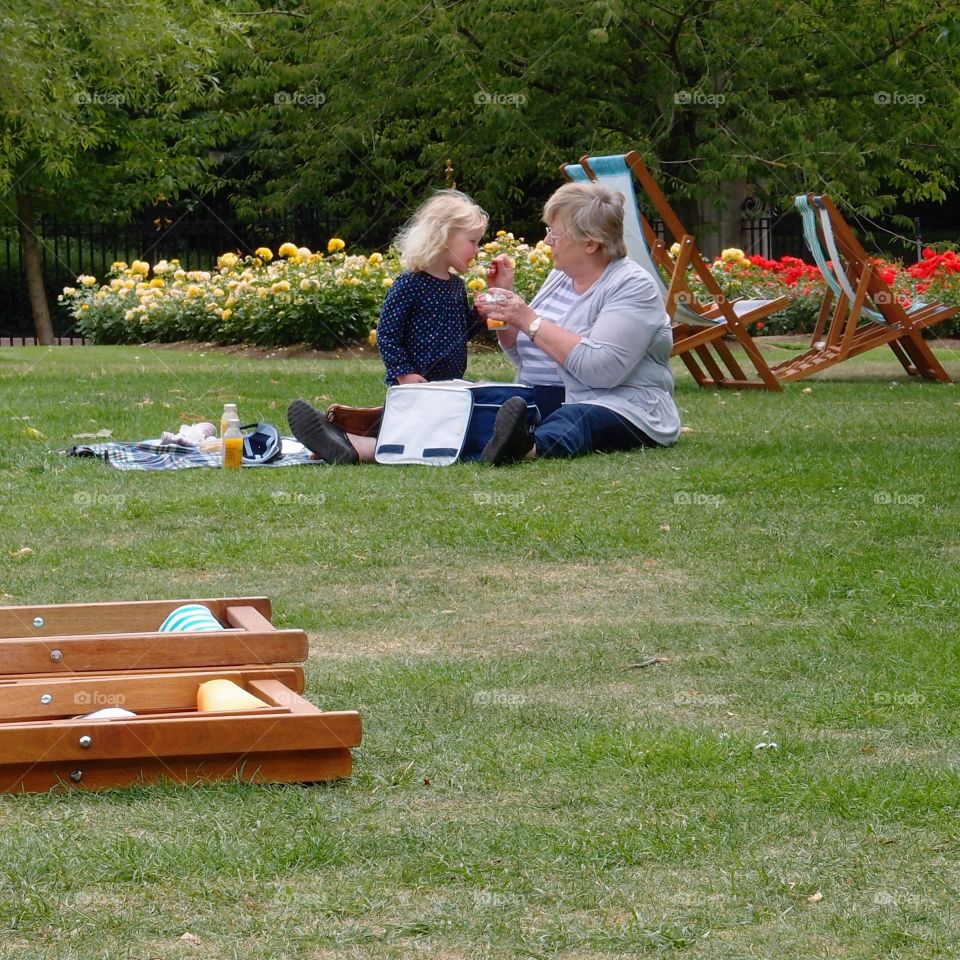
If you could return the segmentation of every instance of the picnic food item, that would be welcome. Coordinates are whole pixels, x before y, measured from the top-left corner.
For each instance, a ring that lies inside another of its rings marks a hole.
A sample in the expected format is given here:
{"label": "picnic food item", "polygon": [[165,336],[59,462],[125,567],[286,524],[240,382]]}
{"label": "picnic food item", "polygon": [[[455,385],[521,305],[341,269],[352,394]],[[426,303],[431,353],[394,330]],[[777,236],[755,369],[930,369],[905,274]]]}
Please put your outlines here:
{"label": "picnic food item", "polygon": [[243,449],[243,439],[238,424],[231,422],[223,438],[223,467],[233,469],[242,467]]}
{"label": "picnic food item", "polygon": [[239,416],[236,404],[232,403],[225,403],[223,412],[220,423],[220,437],[223,438],[229,425],[229,420],[236,420],[239,425]]}
{"label": "picnic food item", "polygon": [[176,434],[166,431],[161,434],[160,441],[163,445],[173,443],[185,446],[200,447],[207,439],[216,438],[217,433],[216,428],[212,423],[205,421],[193,424],[184,424],[180,426],[179,430]]}
{"label": "picnic food item", "polygon": [[[502,304],[508,302],[510,298],[508,294],[495,290],[489,290],[484,292],[478,293],[475,299],[488,304]],[[488,330],[500,329],[504,329],[508,326],[505,322],[488,317],[486,320],[486,325]]]}

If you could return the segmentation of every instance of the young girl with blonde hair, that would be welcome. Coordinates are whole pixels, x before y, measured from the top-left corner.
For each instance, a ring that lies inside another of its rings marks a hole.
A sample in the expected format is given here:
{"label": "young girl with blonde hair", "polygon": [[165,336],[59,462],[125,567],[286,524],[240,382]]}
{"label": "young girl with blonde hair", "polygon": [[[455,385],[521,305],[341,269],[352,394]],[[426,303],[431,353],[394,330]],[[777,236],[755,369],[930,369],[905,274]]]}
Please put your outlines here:
{"label": "young girl with blonde hair", "polygon": [[381,310],[377,333],[377,344],[386,368],[386,383],[410,383],[462,378],[466,370],[468,338],[476,331],[484,328],[483,322],[468,302],[464,281],[457,274],[463,274],[476,256],[488,222],[488,215],[465,194],[455,190],[443,190],[437,192],[418,209],[400,231],[395,241],[405,271],[391,286]]}
{"label": "young girl with blonde hair", "polygon": [[[460,276],[474,259],[488,223],[488,215],[466,195],[456,190],[440,190],[422,204],[400,231],[395,241],[405,271],[391,285],[381,311],[377,331],[377,344],[386,369],[387,385],[415,383],[463,378],[467,363],[467,342],[474,332],[486,328],[475,308],[469,305],[465,285]],[[353,463],[374,460],[375,438],[347,434],[304,400],[295,400],[288,409],[288,421],[295,437],[320,458],[332,463]],[[498,274],[496,266],[488,270],[488,282]]]}

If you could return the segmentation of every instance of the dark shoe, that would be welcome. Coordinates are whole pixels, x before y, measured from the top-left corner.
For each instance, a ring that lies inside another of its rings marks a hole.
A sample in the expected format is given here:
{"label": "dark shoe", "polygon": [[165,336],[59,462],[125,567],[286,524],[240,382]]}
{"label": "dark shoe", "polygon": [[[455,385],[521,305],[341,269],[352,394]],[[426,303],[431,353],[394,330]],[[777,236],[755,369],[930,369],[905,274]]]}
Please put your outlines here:
{"label": "dark shoe", "polygon": [[534,445],[534,439],[527,425],[527,404],[524,398],[517,396],[509,399],[502,405],[496,416],[492,437],[482,451],[481,458],[488,463],[497,466],[522,460]]}
{"label": "dark shoe", "polygon": [[356,464],[359,458],[357,452],[342,429],[329,422],[323,414],[306,402],[298,399],[291,403],[287,412],[288,423],[295,438],[313,453],[326,462],[333,464]]}

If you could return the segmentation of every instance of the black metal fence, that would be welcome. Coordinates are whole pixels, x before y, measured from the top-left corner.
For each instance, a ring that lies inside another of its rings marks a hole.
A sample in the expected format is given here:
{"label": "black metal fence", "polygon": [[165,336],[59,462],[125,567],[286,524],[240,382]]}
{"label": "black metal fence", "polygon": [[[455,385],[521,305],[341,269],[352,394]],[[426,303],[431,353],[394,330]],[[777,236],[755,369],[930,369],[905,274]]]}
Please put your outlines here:
{"label": "black metal fence", "polygon": [[[234,219],[179,219],[160,213],[156,218],[121,224],[94,224],[46,218],[39,221],[36,230],[41,257],[43,276],[55,332],[59,338],[73,335],[71,318],[57,306],[57,296],[81,274],[89,274],[102,281],[115,261],[145,260],[151,263],[178,258],[184,269],[210,269],[218,256],[228,251],[251,255],[258,246],[268,246],[275,252],[281,243],[290,241],[317,249],[329,239],[329,224],[317,216],[306,214],[293,218],[242,222]],[[16,231],[0,234],[0,338],[33,338],[33,327],[23,266],[22,249]]]}
{"label": "black metal fence", "polygon": [[[269,246],[274,252],[286,240],[320,250],[330,236],[329,223],[314,214],[306,213],[294,218],[242,222],[235,219],[177,217],[160,211],[156,217],[123,224],[95,224],[44,218],[38,223],[37,230],[44,280],[56,335],[61,338],[75,337],[72,319],[57,304],[57,296],[81,274],[90,274],[102,282],[114,261],[145,260],[153,264],[163,259],[179,259],[184,269],[210,269],[219,255],[227,251],[251,255],[258,246]],[[22,252],[16,232],[0,233],[0,342],[31,342],[34,332],[23,269]],[[798,218],[791,216],[743,220],[743,248],[748,252],[775,258],[787,253],[803,257],[804,247]]]}
{"label": "black metal fence", "polygon": [[749,255],[757,254],[766,258],[775,260],[787,255],[808,259],[809,255],[805,244],[800,217],[791,213],[775,217],[767,217],[742,220],[741,231],[744,251]]}

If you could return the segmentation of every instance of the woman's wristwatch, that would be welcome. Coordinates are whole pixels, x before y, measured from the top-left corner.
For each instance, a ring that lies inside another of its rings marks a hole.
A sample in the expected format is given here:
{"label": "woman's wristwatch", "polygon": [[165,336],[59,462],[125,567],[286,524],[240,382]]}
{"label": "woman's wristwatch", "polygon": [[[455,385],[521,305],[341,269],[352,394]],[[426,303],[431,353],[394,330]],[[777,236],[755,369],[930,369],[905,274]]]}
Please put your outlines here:
{"label": "woman's wristwatch", "polygon": [[542,323],[543,319],[540,315],[537,315],[532,322],[531,322],[527,331],[527,335],[532,343],[533,341],[534,343],[536,335],[539,330]]}

